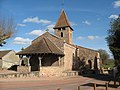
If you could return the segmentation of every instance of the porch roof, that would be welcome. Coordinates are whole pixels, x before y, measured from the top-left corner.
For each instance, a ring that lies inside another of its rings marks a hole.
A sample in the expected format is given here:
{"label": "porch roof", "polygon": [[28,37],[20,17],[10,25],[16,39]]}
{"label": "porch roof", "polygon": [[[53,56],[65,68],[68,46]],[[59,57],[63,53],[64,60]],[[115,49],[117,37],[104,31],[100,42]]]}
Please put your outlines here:
{"label": "porch roof", "polygon": [[53,54],[57,55],[64,56],[64,53],[53,43],[55,42],[52,42],[49,38],[45,37],[43,37],[40,41],[32,44],[23,50],[17,53],[17,55],[26,55],[39,54]]}

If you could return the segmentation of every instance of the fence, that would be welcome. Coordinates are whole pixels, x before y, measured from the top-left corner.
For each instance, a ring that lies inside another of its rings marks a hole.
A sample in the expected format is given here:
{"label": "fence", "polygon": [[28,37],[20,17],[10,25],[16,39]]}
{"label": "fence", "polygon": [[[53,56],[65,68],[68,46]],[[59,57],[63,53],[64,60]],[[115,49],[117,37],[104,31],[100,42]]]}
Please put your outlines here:
{"label": "fence", "polygon": [[[108,83],[105,83],[105,87],[101,90],[108,90]],[[96,85],[96,83],[94,83],[93,86],[93,90],[97,90]],[[82,86],[78,86],[77,90],[85,90],[80,87]],[[60,88],[56,89],[59,90],[63,90]]]}

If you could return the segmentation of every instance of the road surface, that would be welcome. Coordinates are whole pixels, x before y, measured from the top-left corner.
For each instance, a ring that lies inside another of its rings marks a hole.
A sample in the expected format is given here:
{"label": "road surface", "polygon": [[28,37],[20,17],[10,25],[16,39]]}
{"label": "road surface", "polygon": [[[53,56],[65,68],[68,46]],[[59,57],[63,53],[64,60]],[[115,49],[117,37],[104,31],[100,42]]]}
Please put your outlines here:
{"label": "road surface", "polygon": [[[92,78],[85,77],[79,76],[75,77],[58,77],[44,78],[40,77],[42,78],[35,77],[31,78],[12,78],[0,79],[0,90],[58,90],[56,89],[60,88],[60,90],[79,90],[77,89],[79,85],[81,88],[81,90],[93,90],[93,84],[96,83],[97,85],[96,90],[105,90],[105,85],[106,81],[102,80],[99,80]],[[120,87],[115,88],[114,86],[113,88],[113,82],[110,82],[110,86],[109,84],[108,90],[120,90]]]}

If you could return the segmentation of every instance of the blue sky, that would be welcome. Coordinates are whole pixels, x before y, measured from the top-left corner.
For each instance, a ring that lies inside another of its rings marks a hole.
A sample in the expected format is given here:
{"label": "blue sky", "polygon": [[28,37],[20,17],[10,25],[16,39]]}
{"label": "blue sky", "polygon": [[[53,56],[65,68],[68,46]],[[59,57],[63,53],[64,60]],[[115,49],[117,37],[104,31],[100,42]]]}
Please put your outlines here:
{"label": "blue sky", "polygon": [[[16,51],[20,51],[22,47],[24,48],[31,44],[30,43],[30,42],[37,37],[43,33],[44,33],[47,28],[49,28],[51,33],[53,33],[53,31],[52,27],[55,25],[56,21],[57,21],[62,9],[62,5],[61,5],[63,0],[0,0],[0,17],[6,17],[4,18],[12,17],[14,20],[17,26],[15,35],[10,39],[7,40],[7,44],[2,47],[0,47],[0,50],[8,49],[12,49]],[[118,14],[120,14],[120,0],[64,0],[64,7],[63,7],[74,30],[73,35],[73,42],[78,45],[89,48],[96,49],[94,50],[100,49],[104,49],[108,51],[109,52],[105,38],[107,35],[107,31],[110,27],[110,23],[111,19],[114,19],[118,17]]]}

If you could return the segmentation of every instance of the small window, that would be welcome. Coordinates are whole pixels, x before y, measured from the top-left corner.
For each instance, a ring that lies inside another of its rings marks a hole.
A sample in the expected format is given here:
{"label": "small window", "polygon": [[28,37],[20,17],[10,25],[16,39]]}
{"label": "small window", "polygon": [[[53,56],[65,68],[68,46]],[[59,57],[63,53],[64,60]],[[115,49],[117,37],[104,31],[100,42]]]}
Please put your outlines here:
{"label": "small window", "polygon": [[65,27],[63,27],[62,30],[65,30]]}
{"label": "small window", "polygon": [[58,30],[61,30],[61,28],[58,28]]}
{"label": "small window", "polygon": [[63,37],[63,32],[61,32],[61,37]]}

